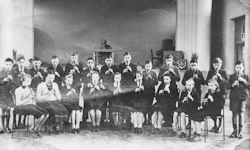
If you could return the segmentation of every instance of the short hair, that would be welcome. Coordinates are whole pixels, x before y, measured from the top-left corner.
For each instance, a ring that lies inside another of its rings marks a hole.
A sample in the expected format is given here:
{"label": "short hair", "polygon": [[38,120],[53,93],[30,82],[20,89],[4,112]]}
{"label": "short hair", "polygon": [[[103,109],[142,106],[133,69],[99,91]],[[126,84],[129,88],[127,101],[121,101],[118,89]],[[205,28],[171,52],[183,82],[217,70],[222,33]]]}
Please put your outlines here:
{"label": "short hair", "polygon": [[75,51],[74,51],[71,56],[77,56],[79,54]]}
{"label": "short hair", "polygon": [[195,83],[193,78],[188,78],[190,79],[186,80],[186,83],[191,82],[194,86]]}
{"label": "short hair", "polygon": [[117,75],[121,76],[121,73],[120,72],[116,72],[114,75],[114,76],[118,76]]}
{"label": "short hair", "polygon": [[126,52],[125,51],[124,56],[130,55],[130,56],[132,55],[128,52]]}
{"label": "short hair", "polygon": [[19,56],[17,59],[17,61],[19,61],[23,59],[24,61],[25,59],[25,57],[23,56]]}
{"label": "short hair", "polygon": [[48,75],[53,74],[55,74],[54,70],[50,69],[49,70],[48,69],[46,73],[45,71],[44,79],[46,79]]}
{"label": "short hair", "polygon": [[20,82],[23,82],[28,78],[32,79],[32,76],[28,74],[22,74],[20,78]]}
{"label": "short hair", "polygon": [[171,74],[169,73],[165,73],[164,72],[163,77],[165,76],[169,76],[170,78]]}
{"label": "short hair", "polygon": [[65,79],[69,78],[73,78],[73,75],[69,74],[70,75],[66,75],[65,78]]}
{"label": "short hair", "polygon": [[35,56],[33,60],[34,61],[41,61],[41,59],[39,57]]}
{"label": "short hair", "polygon": [[59,57],[55,55],[50,58],[52,59],[57,59]]}
{"label": "short hair", "polygon": [[30,63],[34,61],[35,60],[31,58],[28,60]]}
{"label": "short hair", "polygon": [[167,54],[165,58],[165,59],[169,59],[172,58],[173,59],[174,58],[172,54]]}
{"label": "short hair", "polygon": [[144,62],[146,63],[144,64],[152,64],[152,61],[148,60]]}
{"label": "short hair", "polygon": [[89,57],[88,56],[87,61],[91,60],[95,60],[91,57]]}
{"label": "short hair", "polygon": [[213,60],[213,64],[217,63],[221,63],[222,65],[222,59],[218,57],[217,57]]}
{"label": "short hair", "polygon": [[105,57],[105,61],[107,59],[112,59],[112,56],[111,55],[107,55],[109,56]]}
{"label": "short hair", "polygon": [[6,57],[5,62],[11,62],[13,64],[14,63],[13,59],[9,58],[7,58]]}
{"label": "short hair", "polygon": [[242,65],[240,64],[244,65],[242,61],[239,60],[235,62],[235,66],[238,65]]}
{"label": "short hair", "polygon": [[137,71],[136,74],[138,74],[142,75],[144,74],[140,71]]}
{"label": "short hair", "polygon": [[215,85],[217,90],[215,91],[219,91],[220,89],[218,81],[213,79],[211,79],[207,82],[210,83],[211,83]]}

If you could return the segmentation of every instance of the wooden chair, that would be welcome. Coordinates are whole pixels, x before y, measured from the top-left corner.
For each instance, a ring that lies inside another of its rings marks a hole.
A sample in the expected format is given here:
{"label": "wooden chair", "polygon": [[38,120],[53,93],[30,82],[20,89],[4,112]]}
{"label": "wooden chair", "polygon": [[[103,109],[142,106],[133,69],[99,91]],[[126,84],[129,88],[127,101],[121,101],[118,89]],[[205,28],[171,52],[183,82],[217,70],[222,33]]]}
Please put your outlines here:
{"label": "wooden chair", "polygon": [[[223,106],[221,113],[221,115],[217,116],[217,118],[215,119],[217,119],[221,118],[222,120],[222,127],[223,141],[225,140],[225,111]],[[208,119],[212,119],[211,118],[210,116],[207,116],[204,121],[204,142],[208,141],[207,140],[208,132]]]}
{"label": "wooden chair", "polygon": [[152,49],[150,50],[151,54],[151,59],[153,66],[155,62],[153,61],[156,60],[160,63],[162,63],[163,58],[161,57],[163,56],[154,56],[154,53]]}

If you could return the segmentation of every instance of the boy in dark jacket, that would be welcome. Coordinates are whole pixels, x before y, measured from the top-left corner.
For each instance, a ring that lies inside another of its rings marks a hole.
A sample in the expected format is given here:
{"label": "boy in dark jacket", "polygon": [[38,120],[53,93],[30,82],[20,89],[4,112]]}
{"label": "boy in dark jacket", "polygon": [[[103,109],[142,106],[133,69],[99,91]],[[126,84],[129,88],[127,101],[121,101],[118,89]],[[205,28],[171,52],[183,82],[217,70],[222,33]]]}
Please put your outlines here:
{"label": "boy in dark jacket", "polygon": [[[231,75],[230,76],[229,80],[230,86],[230,109],[232,112],[232,119],[233,129],[234,129],[230,137],[235,138],[243,138],[242,134],[243,122],[244,117],[243,116],[244,111],[245,111],[246,102],[247,98],[248,100],[249,94],[248,90],[250,89],[250,85],[248,77],[244,72],[244,66],[242,62],[241,61],[237,61],[235,65],[235,73]],[[239,118],[239,122],[237,122],[237,117]],[[237,130],[237,126],[239,127],[238,132]]]}

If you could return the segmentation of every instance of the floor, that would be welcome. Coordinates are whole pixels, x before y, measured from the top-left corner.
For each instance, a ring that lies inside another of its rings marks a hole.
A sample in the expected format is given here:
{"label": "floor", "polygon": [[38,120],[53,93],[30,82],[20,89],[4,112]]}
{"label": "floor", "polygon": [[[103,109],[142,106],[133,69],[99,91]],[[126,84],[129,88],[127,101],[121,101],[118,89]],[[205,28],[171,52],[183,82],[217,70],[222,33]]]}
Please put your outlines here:
{"label": "floor", "polygon": [[[215,150],[219,149],[224,150],[240,150],[249,149],[250,145],[250,121],[246,117],[246,123],[244,132],[245,138],[242,140],[232,139],[228,137],[232,130],[231,123],[231,113],[227,107],[225,108],[226,120],[226,140],[222,142],[222,133],[214,134],[216,133],[209,133],[208,140],[206,143],[203,140],[199,142],[189,142],[184,139],[181,139],[177,137],[166,137],[164,133],[159,135],[155,135],[150,133],[150,126],[144,126],[144,133],[140,135],[134,134],[128,131],[120,131],[102,130],[97,133],[90,132],[89,130],[82,130],[80,134],[65,133],[57,135],[45,135],[41,138],[30,139],[26,139],[12,138],[10,134],[6,134],[0,135],[0,150],[10,150],[17,149],[34,150],[32,149],[41,150],[77,150],[87,148],[93,150],[101,150],[106,149],[123,150],[127,149],[134,150],[142,149],[147,150],[151,150],[157,148],[157,150],[174,149],[186,150],[190,149],[195,150]],[[212,121],[209,121],[209,128],[211,128]],[[245,113],[249,114],[248,112]]]}

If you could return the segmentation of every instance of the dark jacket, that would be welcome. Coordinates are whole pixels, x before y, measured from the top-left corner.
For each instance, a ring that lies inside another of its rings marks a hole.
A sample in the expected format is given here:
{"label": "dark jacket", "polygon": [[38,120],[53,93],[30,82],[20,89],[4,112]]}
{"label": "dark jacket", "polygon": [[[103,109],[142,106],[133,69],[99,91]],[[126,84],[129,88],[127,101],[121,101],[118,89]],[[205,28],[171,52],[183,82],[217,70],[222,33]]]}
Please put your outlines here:
{"label": "dark jacket", "polygon": [[[173,65],[170,67],[173,68],[173,69],[175,73],[176,74],[170,73],[171,77],[170,75],[171,80],[171,84],[177,86],[176,83],[176,82],[180,81],[180,79],[179,68]],[[169,72],[168,69],[169,71],[169,67],[166,65],[165,65],[161,67],[160,70],[158,77],[159,82],[160,81],[163,81],[163,78],[164,74]]]}
{"label": "dark jacket", "polygon": [[124,62],[122,63],[118,66],[118,70],[122,75],[122,81],[123,83],[127,83],[129,84],[133,82],[134,82],[135,74],[136,76],[137,69],[136,65],[135,65],[131,63],[128,65],[131,67],[132,71],[129,71],[125,73],[123,73],[124,70],[127,66]]}
{"label": "dark jacket", "polygon": [[183,102],[184,98],[188,95],[188,92],[185,88],[181,93],[181,95],[178,102],[178,107],[180,107],[184,108],[188,110],[188,112],[192,112],[197,111],[199,106],[200,106],[200,98],[199,93],[193,90],[191,93],[191,97],[192,96],[194,100],[193,101],[190,99],[187,100],[189,101]]}
{"label": "dark jacket", "polygon": [[142,85],[144,86],[144,90],[146,95],[153,95],[154,97],[155,93],[155,87],[158,83],[158,81],[157,76],[155,72],[151,71],[148,73],[145,71],[143,71],[143,80]]}
{"label": "dark jacket", "polygon": [[[228,78],[226,72],[223,70],[219,70],[220,75],[221,73],[222,79],[218,78],[217,81],[220,87],[220,90],[224,96],[226,94],[226,90],[228,85]],[[210,69],[212,70],[209,70],[206,80],[206,82],[207,84],[209,80],[212,79],[213,76],[217,74],[216,73],[214,69]]]}
{"label": "dark jacket", "polygon": [[[203,75],[201,71],[199,70],[194,71],[192,70],[187,70],[184,75],[182,81],[182,83],[185,87],[185,83],[188,79],[193,78],[194,78],[194,79],[195,85],[195,90],[199,93],[201,94],[201,85],[205,85],[205,80]],[[194,77],[195,73],[198,77],[199,78],[195,78]]]}
{"label": "dark jacket", "polygon": [[[35,90],[37,89],[38,84],[44,81],[45,73],[43,69],[39,68],[38,70],[33,67],[34,68],[31,68],[29,72],[30,74],[33,78],[31,84],[31,86],[29,86]],[[42,76],[43,77],[39,77],[35,75],[39,72],[40,72]]]}
{"label": "dark jacket", "polygon": [[60,89],[62,86],[62,82],[65,75],[64,76],[64,71],[62,66],[61,65],[57,65],[56,69],[55,67],[54,69],[53,65],[50,65],[47,69],[47,70],[51,70],[55,71],[59,73],[60,77],[59,76],[55,76],[55,78],[54,83],[55,81],[58,85]]}

